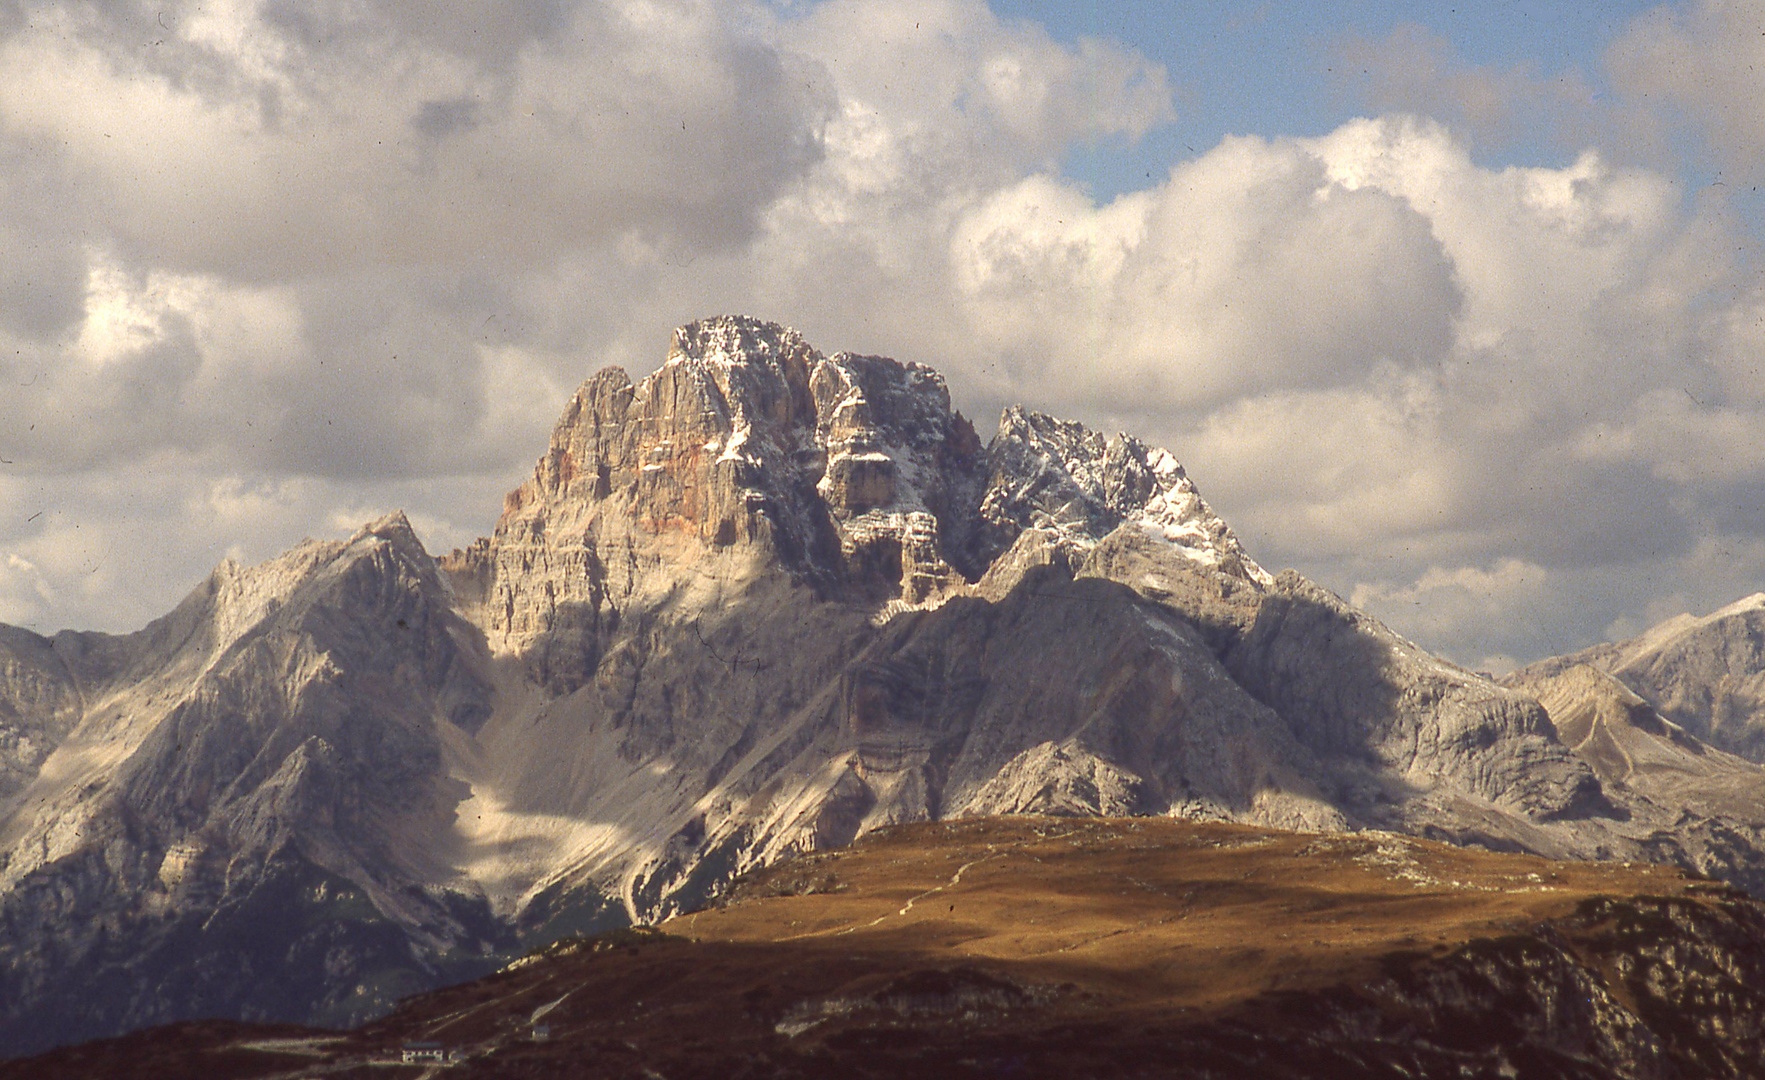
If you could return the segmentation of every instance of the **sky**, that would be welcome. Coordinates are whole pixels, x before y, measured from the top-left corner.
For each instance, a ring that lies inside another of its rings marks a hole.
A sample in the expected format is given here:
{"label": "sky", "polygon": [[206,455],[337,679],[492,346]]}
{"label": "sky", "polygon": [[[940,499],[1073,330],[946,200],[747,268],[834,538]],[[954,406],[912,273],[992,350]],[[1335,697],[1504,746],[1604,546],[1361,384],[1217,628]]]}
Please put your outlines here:
{"label": "sky", "polygon": [[1706,612],[1765,587],[1765,0],[1628,3],[1049,3],[966,0],[449,0],[421,5],[372,0],[0,2],[0,620],[34,629],[133,630],[166,611],[224,557],[254,562],[404,507],[433,552],[489,532],[505,492],[527,476],[571,390],[607,363],[644,375],[662,361],[673,326],[716,313],[746,313],[796,326],[820,349],[889,354],[937,366],[983,434],[1013,401],[1169,447],[1262,564],[1298,570],[1457,662],[1490,671],[1637,632],[1680,611]]}

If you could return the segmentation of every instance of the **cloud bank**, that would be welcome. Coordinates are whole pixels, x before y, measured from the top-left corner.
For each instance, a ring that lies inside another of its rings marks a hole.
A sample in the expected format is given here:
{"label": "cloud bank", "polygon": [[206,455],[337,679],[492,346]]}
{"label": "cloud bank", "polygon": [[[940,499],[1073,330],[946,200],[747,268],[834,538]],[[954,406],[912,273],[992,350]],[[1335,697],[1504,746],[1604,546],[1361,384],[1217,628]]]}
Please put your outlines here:
{"label": "cloud bank", "polygon": [[[738,310],[795,324],[823,347],[889,353],[938,365],[982,428],[1011,400],[1167,443],[1265,564],[1293,565],[1465,664],[1496,667],[1735,599],[1765,575],[1765,290],[1747,253],[1756,231],[1719,188],[1695,191],[1659,161],[1658,125],[1601,123],[1585,150],[1527,168],[1481,165],[1471,141],[1538,81],[1414,65],[1415,36],[1359,46],[1391,61],[1378,112],[1316,137],[1228,136],[1140,189],[1101,202],[1059,170],[1070,149],[1142,137],[1176,115],[1168,72],[1128,46],[1094,40],[1065,41],[962,0],[785,5],[650,0],[622,3],[445,4],[420,18],[390,4],[65,4],[0,14],[0,385],[0,621],[129,630],[164,610],[220,557],[265,558],[307,533],[333,534],[401,504],[434,549],[489,530],[501,490],[519,481],[569,390],[603,362],[649,370],[678,322]],[[1626,110],[1687,116],[1737,179],[1757,160],[1760,66],[1737,28],[1765,5],[1707,2],[1633,23],[1609,59]]]}

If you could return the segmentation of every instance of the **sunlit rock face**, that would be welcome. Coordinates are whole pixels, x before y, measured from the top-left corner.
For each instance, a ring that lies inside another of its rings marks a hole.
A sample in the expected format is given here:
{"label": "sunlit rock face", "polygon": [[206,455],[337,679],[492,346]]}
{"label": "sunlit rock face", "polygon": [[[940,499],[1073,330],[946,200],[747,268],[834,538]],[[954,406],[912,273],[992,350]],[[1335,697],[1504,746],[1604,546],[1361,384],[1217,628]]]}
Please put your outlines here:
{"label": "sunlit rock face", "polygon": [[1765,763],[1765,593],[1756,593],[1701,618],[1683,613],[1629,640],[1600,645],[1575,655],[1541,662],[1530,670],[1543,675],[1569,665],[1585,663],[1611,674],[1670,721],[1698,739],[1757,763]]}
{"label": "sunlit rock face", "polygon": [[342,542],[310,542],[260,567],[224,563],[173,612],[132,636],[63,633],[52,639],[10,639],[7,665],[27,674],[8,681],[12,702],[34,692],[42,711],[9,719],[15,745],[51,746],[0,806],[0,1024],[8,1047],[104,1033],[178,1015],[302,1015],[342,1021],[381,1012],[412,984],[441,975],[438,957],[492,952],[511,943],[472,884],[423,859],[424,841],[460,796],[442,769],[448,739],[466,738],[492,713],[487,655],[402,515],[391,515]]}
{"label": "sunlit rock face", "polygon": [[[258,568],[224,565],[177,610],[133,636],[0,632],[0,1045],[14,1050],[217,1010],[251,1018],[348,1019],[559,934],[661,917],[717,896],[734,874],[796,852],[838,846],[890,823],[991,814],[1170,814],[1326,832],[1370,826],[1567,857],[1671,859],[1751,883],[1761,864],[1758,817],[1738,798],[1685,815],[1580,742],[1567,743],[1539,701],[1444,663],[1298,575],[1261,569],[1167,451],[1014,407],[984,445],[931,368],[879,357],[821,353],[792,330],[748,318],[717,318],[678,329],[660,368],[636,382],[617,368],[594,373],[571,398],[531,477],[509,494],[491,535],[437,562],[396,514],[339,543],[309,542]],[[1743,763],[1722,781],[1765,794],[1757,768]]]}
{"label": "sunlit rock face", "polygon": [[980,513],[999,547],[1004,548],[1026,528],[1040,529],[1069,560],[1082,556],[1122,524],[1130,524],[1196,562],[1267,588],[1274,579],[1248,556],[1226,523],[1206,505],[1174,455],[1125,434],[1109,439],[1080,425],[1013,406],[1005,411],[989,451],[990,481]]}
{"label": "sunlit rock face", "polygon": [[531,479],[510,495],[493,536],[449,564],[496,650],[528,655],[537,679],[556,691],[571,689],[594,672],[605,637],[621,609],[651,604],[650,591],[714,564],[721,584],[784,570],[822,598],[924,603],[941,598],[978,571],[976,502],[985,477],[985,454],[970,424],[951,409],[943,378],[923,366],[845,354],[825,358],[791,330],[746,319],[717,319],[679,329],[663,367],[634,385],[619,368],[595,374],[573,397]]}

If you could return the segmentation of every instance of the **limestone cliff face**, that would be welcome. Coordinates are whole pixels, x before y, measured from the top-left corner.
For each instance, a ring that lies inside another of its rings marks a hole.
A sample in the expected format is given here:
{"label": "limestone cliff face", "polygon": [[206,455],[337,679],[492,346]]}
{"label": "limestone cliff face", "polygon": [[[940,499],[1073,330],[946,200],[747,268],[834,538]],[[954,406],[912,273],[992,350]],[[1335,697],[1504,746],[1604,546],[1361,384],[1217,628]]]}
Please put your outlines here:
{"label": "limestone cliff face", "polygon": [[1589,664],[1616,677],[1662,715],[1698,739],[1757,763],[1765,763],[1765,593],[1758,593],[1705,616],[1680,615],[1626,641],[1596,646],[1575,655],[1539,662],[1528,670],[1539,675],[1551,674],[1577,664]]}
{"label": "limestone cliff face", "polygon": [[1756,820],[1736,800],[1686,821],[1584,743],[1566,742],[1537,701],[1442,662],[1292,572],[1273,577],[1254,562],[1168,452],[1015,407],[984,446],[933,370],[884,358],[820,353],[790,329],[728,317],[681,328],[659,370],[636,382],[617,368],[594,374],[571,399],[531,477],[508,496],[492,535],[436,564],[399,516],[247,570],[226,563],[171,615],[130,636],[0,632],[0,1046],[59,1039],[218,1010],[256,1018],[343,1019],[534,939],[669,914],[717,895],[735,872],[796,852],[834,846],[893,822],[1001,813],[1177,814],[1323,831],[1374,826],[1558,856],[1672,859],[1750,883],[1765,863]]}
{"label": "limestone cliff face", "polygon": [[4,800],[30,779],[81,714],[81,698],[75,678],[53,641],[18,628],[0,626],[0,800]]}
{"label": "limestone cliff face", "polygon": [[1246,554],[1230,528],[1207,505],[1170,451],[1150,447],[1126,434],[1109,439],[1080,425],[1012,406],[1005,411],[989,451],[990,475],[980,512],[993,544],[989,554],[1009,548],[1027,528],[1039,532],[1038,546],[1049,547],[1071,566],[1122,524],[1130,524],[1195,562],[1266,588],[1274,580]]}
{"label": "limestone cliff face", "polygon": [[1562,742],[1589,763],[1636,820],[1652,823],[1656,831],[1645,840],[1656,856],[1667,852],[1674,861],[1765,895],[1765,870],[1755,854],[1765,846],[1765,768],[1706,744],[1663,716],[1619,679],[1587,663],[1545,665],[1515,673],[1503,683],[1537,698],[1545,706]]}
{"label": "limestone cliff face", "polygon": [[1081,572],[1123,582],[1181,612],[1205,634],[1229,674],[1247,693],[1283,716],[1307,755],[1338,763],[1339,799],[1401,828],[1416,806],[1438,797],[1475,799],[1523,821],[1544,821],[1606,810],[1598,778],[1558,737],[1539,703],[1440,660],[1291,570],[1261,588],[1171,557],[1165,547],[1126,529],[1095,548]]}
{"label": "limestone cliff face", "polygon": [[113,1031],[178,1015],[309,1015],[344,1019],[383,1010],[400,991],[398,972],[429,967],[438,950],[482,951],[500,939],[477,888],[413,861],[409,837],[430,828],[458,797],[441,773],[443,741],[464,736],[489,714],[484,652],[473,631],[451,610],[438,571],[399,515],[339,543],[310,543],[249,571],[226,562],[170,615],[126,638],[63,634],[51,644],[70,689],[46,696],[55,744],[4,803],[0,837],[0,1029],[11,1044]]}
{"label": "limestone cliff face", "polygon": [[537,679],[556,692],[575,688],[591,675],[623,609],[652,607],[704,564],[785,570],[821,598],[899,599],[911,606],[941,595],[980,569],[971,548],[985,459],[971,425],[952,411],[942,378],[927,368],[878,357],[822,356],[790,330],[749,320],[722,319],[681,328],[661,369],[634,385],[621,369],[607,369],[588,380],[568,405],[532,478],[509,496],[493,536],[448,564],[495,648],[526,657]]}

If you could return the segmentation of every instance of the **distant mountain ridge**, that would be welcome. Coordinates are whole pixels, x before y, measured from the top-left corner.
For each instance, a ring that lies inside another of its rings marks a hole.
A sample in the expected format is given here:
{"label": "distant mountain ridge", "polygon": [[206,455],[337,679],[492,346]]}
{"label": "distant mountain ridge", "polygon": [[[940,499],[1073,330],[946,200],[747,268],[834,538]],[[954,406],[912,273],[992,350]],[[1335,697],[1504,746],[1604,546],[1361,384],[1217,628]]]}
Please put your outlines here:
{"label": "distant mountain ridge", "polygon": [[[1168,452],[1014,407],[984,445],[932,369],[879,357],[821,354],[792,330],[746,318],[717,318],[679,329],[663,366],[637,383],[617,368],[592,375],[571,399],[530,479],[510,494],[492,535],[436,561],[397,513],[340,542],[309,542],[257,568],[223,565],[172,613],[132,636],[0,630],[0,1045],[13,1053],[189,1015],[341,1022],[382,1012],[398,995],[497,966],[511,951],[561,934],[665,917],[715,896],[737,872],[903,822],[989,814],[1176,815],[1326,832],[1371,827],[1560,857],[1668,860],[1765,889],[1765,797],[1765,769],[1723,756],[1728,795],[1691,812],[1573,739],[1535,698],[1442,662],[1292,571],[1273,576],[1256,564]],[[1694,732],[1678,742],[1686,763],[1700,759]]]}
{"label": "distant mountain ridge", "polygon": [[1705,616],[1678,615],[1626,641],[1598,645],[1570,656],[1544,660],[1526,669],[1529,674],[1548,675],[1574,664],[1585,664],[1609,673],[1690,735],[1754,762],[1765,763],[1765,591],[1744,598]]}

